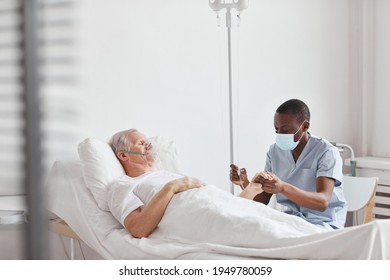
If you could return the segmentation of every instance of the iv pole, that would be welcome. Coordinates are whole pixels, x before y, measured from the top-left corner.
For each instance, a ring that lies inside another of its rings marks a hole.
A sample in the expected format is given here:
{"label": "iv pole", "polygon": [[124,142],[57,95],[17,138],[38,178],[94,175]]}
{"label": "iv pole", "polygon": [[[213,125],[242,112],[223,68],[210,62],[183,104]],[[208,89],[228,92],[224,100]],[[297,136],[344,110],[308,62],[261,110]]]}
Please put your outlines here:
{"label": "iv pole", "polygon": [[[228,72],[229,106],[229,126],[230,148],[230,163],[234,163],[234,144],[233,121],[233,112],[232,79],[231,44],[231,10],[234,9],[237,11],[239,17],[241,11],[247,8],[249,0],[209,0],[209,6],[218,14],[221,10],[226,9],[226,23],[228,38]],[[231,184],[230,190],[233,195],[234,193],[234,185],[232,182]]]}

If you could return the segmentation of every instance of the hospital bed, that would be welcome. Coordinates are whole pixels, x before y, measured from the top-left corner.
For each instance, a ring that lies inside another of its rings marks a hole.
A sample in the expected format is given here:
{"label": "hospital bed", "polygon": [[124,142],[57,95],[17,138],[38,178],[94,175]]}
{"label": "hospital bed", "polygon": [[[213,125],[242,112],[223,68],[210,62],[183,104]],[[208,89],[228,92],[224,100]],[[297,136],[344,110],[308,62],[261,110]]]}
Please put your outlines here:
{"label": "hospital bed", "polygon": [[[307,227],[314,232],[298,238],[284,237],[284,232],[289,224],[298,225],[297,228],[302,227],[301,223],[290,216],[265,206],[268,210],[259,208],[268,219],[271,224],[278,225],[285,223],[285,227],[274,226],[263,230],[270,235],[260,232],[260,236],[253,235],[248,227],[248,236],[237,237],[242,241],[234,245],[220,245],[219,238],[225,239],[235,234],[236,220],[233,225],[221,225],[226,227],[224,236],[216,236],[211,229],[214,223],[212,209],[204,208],[204,214],[211,218],[203,220],[197,227],[210,230],[210,235],[206,242],[179,239],[169,233],[158,230],[149,237],[140,239],[133,238],[111,214],[104,206],[105,186],[124,172],[108,144],[97,139],[88,138],[78,146],[80,159],[73,161],[56,161],[49,173],[46,185],[49,199],[48,209],[56,218],[52,220],[52,230],[61,235],[81,240],[105,259],[390,259],[390,221],[374,221],[366,224],[334,231],[316,232],[311,224]],[[159,156],[158,168],[179,172],[179,162],[173,142],[160,137],[151,138]],[[241,207],[260,207],[259,203],[235,197],[226,191],[221,190],[215,197],[215,204],[219,204],[218,197],[224,192],[227,198]],[[267,246],[252,246],[253,240],[262,240]],[[169,215],[175,220],[181,211],[171,211]],[[186,226],[176,226],[176,231],[186,230]],[[161,222],[175,227],[174,223],[165,220]],[[247,220],[245,216],[238,216],[241,222]],[[231,208],[237,207],[231,204]]]}

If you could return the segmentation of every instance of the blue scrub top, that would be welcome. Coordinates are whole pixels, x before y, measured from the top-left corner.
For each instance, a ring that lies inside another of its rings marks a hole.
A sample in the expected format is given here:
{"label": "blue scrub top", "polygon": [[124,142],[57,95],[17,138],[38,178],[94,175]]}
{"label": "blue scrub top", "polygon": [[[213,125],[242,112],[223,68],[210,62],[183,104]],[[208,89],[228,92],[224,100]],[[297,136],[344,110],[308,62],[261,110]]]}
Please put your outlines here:
{"label": "blue scrub top", "polygon": [[319,138],[309,134],[309,139],[297,161],[295,162],[291,151],[285,151],[281,149],[275,144],[271,146],[267,154],[265,170],[272,172],[282,180],[305,191],[316,192],[316,178],[322,176],[335,179],[335,187],[328,208],[323,212],[303,207],[290,200],[285,196],[281,194],[276,194],[277,202],[289,208],[284,212],[302,217],[310,223],[322,225],[326,227],[339,228],[343,228],[345,223],[347,210],[347,204],[343,192],[343,188],[342,179],[343,175],[342,170],[342,160],[338,149],[324,139]]}

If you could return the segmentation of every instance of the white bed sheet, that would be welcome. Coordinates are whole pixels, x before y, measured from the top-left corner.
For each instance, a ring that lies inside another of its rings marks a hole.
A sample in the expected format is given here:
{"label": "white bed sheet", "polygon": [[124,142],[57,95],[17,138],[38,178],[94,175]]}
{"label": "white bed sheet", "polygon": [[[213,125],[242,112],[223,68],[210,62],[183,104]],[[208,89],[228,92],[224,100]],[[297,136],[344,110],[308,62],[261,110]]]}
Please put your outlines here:
{"label": "white bed sheet", "polygon": [[66,221],[71,228],[76,232],[85,243],[106,259],[247,259],[257,258],[286,259],[390,259],[390,220],[377,221],[364,225],[346,229],[303,236],[302,238],[289,240],[278,247],[274,246],[261,249],[242,246],[230,246],[213,243],[197,242],[190,244],[185,241],[175,241],[158,231],[149,238],[137,239],[128,234],[109,212],[100,210],[88,189],[86,187],[82,175],[80,162],[56,162],[53,167],[48,178],[49,210]]}
{"label": "white bed sheet", "polygon": [[[46,186],[48,195],[48,210],[65,221],[89,247],[96,251],[99,255],[105,259],[168,259],[141,249],[142,247],[137,246],[138,240],[131,237],[128,233],[110,213],[99,209],[92,195],[86,186],[82,174],[81,165],[81,161],[68,161],[64,162],[58,161],[52,167],[48,177]],[[176,259],[250,259],[247,257],[242,257],[226,254],[211,253],[207,251],[193,252],[190,250],[185,249]],[[134,244],[130,241],[134,239]]]}

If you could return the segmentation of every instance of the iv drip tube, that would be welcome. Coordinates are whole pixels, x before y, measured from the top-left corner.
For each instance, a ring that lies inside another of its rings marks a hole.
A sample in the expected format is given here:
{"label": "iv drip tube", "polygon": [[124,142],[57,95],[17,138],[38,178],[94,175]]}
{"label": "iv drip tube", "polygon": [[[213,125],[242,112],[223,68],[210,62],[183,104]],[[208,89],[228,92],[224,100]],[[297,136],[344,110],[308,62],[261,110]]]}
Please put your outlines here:
{"label": "iv drip tube", "polygon": [[[226,15],[226,20],[228,39],[228,66],[229,88],[229,127],[230,149],[230,163],[234,163],[234,141],[233,120],[233,102],[232,81],[232,67],[231,46],[231,15],[230,8],[227,8]],[[231,193],[234,194],[234,186],[232,182],[230,189]]]}

